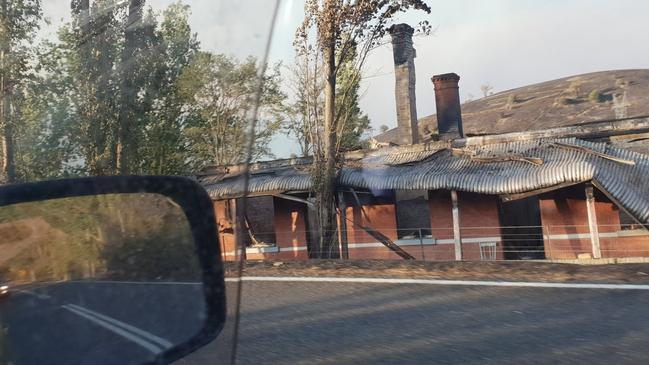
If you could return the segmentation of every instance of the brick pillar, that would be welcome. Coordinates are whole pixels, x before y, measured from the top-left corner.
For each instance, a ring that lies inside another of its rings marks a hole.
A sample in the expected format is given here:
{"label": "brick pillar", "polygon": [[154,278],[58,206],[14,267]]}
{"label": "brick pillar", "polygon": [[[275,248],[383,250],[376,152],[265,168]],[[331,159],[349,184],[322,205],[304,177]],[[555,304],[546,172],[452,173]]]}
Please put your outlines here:
{"label": "brick pillar", "polygon": [[394,65],[395,71],[395,96],[397,113],[398,131],[398,144],[403,145],[415,144],[419,142],[417,123],[415,88],[416,81],[414,60],[416,53],[412,42],[413,28],[406,24],[396,24],[389,28],[392,39]]}
{"label": "brick pillar", "polygon": [[434,85],[436,106],[436,113],[438,124],[438,133],[441,140],[449,140],[464,137],[462,125],[461,110],[458,84],[460,77],[454,73],[449,73],[445,74],[432,76],[432,81]]}

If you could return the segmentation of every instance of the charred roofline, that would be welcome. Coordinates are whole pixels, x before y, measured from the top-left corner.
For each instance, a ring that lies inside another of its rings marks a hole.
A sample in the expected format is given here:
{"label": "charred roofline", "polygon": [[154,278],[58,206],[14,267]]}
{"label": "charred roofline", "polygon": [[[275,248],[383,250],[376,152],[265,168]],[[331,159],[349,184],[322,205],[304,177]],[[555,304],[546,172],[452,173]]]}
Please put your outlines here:
{"label": "charred roofline", "polygon": [[[516,132],[493,135],[477,136],[456,139],[451,141],[436,141],[411,145],[386,147],[377,149],[368,149],[345,152],[344,159],[350,161],[359,160],[366,157],[379,156],[395,153],[403,153],[439,150],[451,147],[456,147],[476,146],[526,140],[554,138],[564,138],[573,137],[587,140],[636,133],[649,132],[649,116],[587,123],[581,125],[525,132]],[[310,165],[313,161],[311,157],[294,158],[255,162],[250,165],[250,172],[276,169],[284,167]],[[242,165],[230,165],[226,166],[211,166],[197,175],[198,178],[218,174],[233,176],[241,172]]]}

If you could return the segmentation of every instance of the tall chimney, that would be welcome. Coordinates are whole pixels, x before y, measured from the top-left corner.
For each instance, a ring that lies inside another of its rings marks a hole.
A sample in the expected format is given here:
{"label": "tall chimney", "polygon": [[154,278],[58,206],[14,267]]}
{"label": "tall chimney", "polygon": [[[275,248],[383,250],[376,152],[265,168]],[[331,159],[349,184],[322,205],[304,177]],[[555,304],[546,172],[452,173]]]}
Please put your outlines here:
{"label": "tall chimney", "polygon": [[393,54],[395,73],[395,93],[398,127],[398,144],[403,145],[414,144],[418,143],[419,139],[417,124],[417,119],[415,89],[415,69],[414,60],[416,53],[412,42],[413,28],[406,24],[397,24],[389,27],[389,32],[392,38]]}
{"label": "tall chimney", "polygon": [[434,85],[437,118],[438,124],[438,132],[441,140],[450,140],[464,137],[462,122],[458,82],[460,78],[456,73],[446,73],[448,74],[435,75],[431,78]]}

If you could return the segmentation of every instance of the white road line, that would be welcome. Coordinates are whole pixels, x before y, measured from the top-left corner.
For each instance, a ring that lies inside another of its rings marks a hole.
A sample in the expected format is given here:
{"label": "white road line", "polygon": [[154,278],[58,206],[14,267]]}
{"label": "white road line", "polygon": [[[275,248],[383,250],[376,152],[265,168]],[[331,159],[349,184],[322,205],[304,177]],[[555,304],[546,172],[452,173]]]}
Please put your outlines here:
{"label": "white road line", "polygon": [[70,281],[65,284],[80,284],[78,283],[84,284],[88,283],[89,284],[127,284],[150,285],[202,285],[202,282],[166,282],[136,281],[113,281],[91,280],[80,280],[78,281]]}
{"label": "white road line", "polygon": [[225,282],[237,282],[241,281],[260,282],[320,282],[343,283],[366,283],[389,284],[410,284],[443,285],[478,286],[518,287],[553,288],[580,289],[603,289],[626,290],[649,290],[649,285],[637,284],[606,284],[584,283],[560,283],[538,282],[487,281],[451,280],[423,279],[372,278],[336,277],[273,277],[251,276],[247,276],[240,278],[226,278]]}
{"label": "white road line", "polygon": [[91,310],[87,308],[73,304],[68,304],[63,307],[72,308],[85,313],[91,316],[97,317],[99,319],[104,321],[140,336],[152,342],[161,346],[165,349],[170,348],[174,345],[165,339],[162,338],[145,331],[133,326],[97,312]]}
{"label": "white road line", "polygon": [[47,295],[43,294],[41,294],[27,290],[22,289],[18,289],[17,292],[27,294],[31,296],[37,297],[39,299],[44,300],[51,299],[51,297]]}
{"label": "white road line", "polygon": [[91,321],[141,346],[155,354],[162,352],[162,348],[126,331],[107,322],[101,320],[95,317],[73,308],[68,305],[63,305],[62,308],[74,313]]}

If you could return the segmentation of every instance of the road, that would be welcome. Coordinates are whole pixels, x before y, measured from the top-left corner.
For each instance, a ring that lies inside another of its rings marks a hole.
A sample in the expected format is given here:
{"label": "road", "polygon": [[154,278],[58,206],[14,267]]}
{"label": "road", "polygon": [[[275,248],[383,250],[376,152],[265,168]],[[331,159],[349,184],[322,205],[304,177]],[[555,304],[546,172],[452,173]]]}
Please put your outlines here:
{"label": "road", "polygon": [[5,359],[0,359],[17,364],[118,364],[139,363],[153,358],[155,354],[187,339],[198,331],[203,321],[204,307],[201,285],[167,284],[152,284],[67,282],[47,285],[39,285],[13,288],[12,296],[0,302],[0,319],[7,335],[2,343]]}
{"label": "road", "polygon": [[[241,327],[238,356],[239,364],[548,364],[639,364],[649,362],[649,290],[622,290],[451,286],[394,284],[283,282],[244,282],[243,287]],[[214,343],[179,363],[186,364],[219,363],[215,360],[225,357],[222,343]],[[224,339],[232,334],[225,332]]]}
{"label": "road", "polygon": [[[316,282],[247,282],[243,283],[241,328],[237,356],[239,364],[486,364],[556,363],[631,364],[646,363],[649,357],[649,290],[574,289],[408,284]],[[200,285],[167,284],[89,283],[83,282],[25,288],[0,304],[0,320],[9,328],[4,346],[14,364],[127,364],[150,358],[156,352],[193,334],[201,323]],[[200,364],[227,363],[231,347],[232,325],[230,321],[219,339],[177,364]],[[230,291],[236,283],[228,283]]]}

